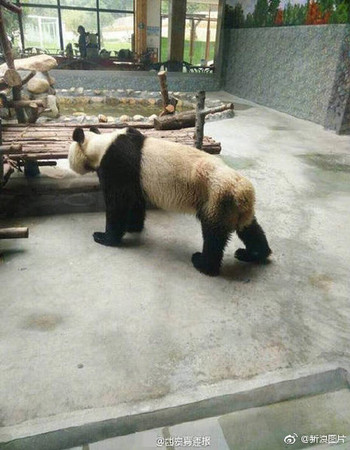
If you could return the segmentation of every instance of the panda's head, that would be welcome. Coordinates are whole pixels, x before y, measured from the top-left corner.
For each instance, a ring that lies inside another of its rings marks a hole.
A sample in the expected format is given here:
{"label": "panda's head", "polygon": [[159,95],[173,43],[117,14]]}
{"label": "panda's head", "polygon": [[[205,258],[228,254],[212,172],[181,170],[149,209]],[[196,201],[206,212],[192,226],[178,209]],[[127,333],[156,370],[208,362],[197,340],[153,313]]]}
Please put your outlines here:
{"label": "panda's head", "polygon": [[72,138],[73,140],[72,144],[70,145],[68,157],[70,168],[77,173],[82,174],[97,170],[99,168],[102,158],[108,149],[117,138],[120,135],[127,134],[128,130],[127,128],[117,130],[111,133],[105,133],[101,134],[97,127],[92,127],[87,131],[80,127],[74,129]]}

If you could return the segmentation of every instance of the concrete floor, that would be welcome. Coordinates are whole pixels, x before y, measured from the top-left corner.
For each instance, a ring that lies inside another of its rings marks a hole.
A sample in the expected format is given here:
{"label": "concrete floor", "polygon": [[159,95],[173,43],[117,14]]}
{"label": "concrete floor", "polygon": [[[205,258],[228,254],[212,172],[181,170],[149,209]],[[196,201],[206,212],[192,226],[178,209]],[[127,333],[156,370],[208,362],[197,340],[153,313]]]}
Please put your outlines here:
{"label": "concrete floor", "polygon": [[[193,217],[149,210],[145,233],[140,236],[128,236],[124,248],[107,248],[93,243],[92,231],[103,230],[104,217],[100,194],[65,194],[15,199],[14,217],[1,219],[1,226],[30,226],[29,240],[0,241],[0,361],[0,442],[68,426],[185,403],[336,367],[350,368],[350,306],[349,297],[350,229],[348,225],[350,192],[350,136],[336,136],[317,125],[235,98],[236,114],[233,119],[208,123],[205,132],[222,142],[222,158],[253,180],[257,193],[257,216],[265,230],[274,253],[269,265],[250,265],[234,260],[234,251],[241,244],[235,236],[226,250],[222,275],[214,279],[201,275],[192,268],[190,257],[201,245],[200,226]],[[71,178],[63,169],[49,169],[46,173],[70,182]],[[234,98],[224,92],[214,95],[226,101]],[[43,175],[40,183],[53,182]]]}

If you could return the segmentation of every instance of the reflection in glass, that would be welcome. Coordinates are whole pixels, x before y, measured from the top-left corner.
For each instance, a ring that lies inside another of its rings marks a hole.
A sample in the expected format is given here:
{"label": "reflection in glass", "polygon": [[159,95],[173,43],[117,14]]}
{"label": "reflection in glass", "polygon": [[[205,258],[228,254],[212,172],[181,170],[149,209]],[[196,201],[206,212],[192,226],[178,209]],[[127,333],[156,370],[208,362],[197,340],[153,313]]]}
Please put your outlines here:
{"label": "reflection in glass", "polygon": [[61,0],[60,2],[61,6],[79,7],[92,8],[96,8],[96,0]]}
{"label": "reflection in glass", "polygon": [[[203,2],[192,0],[187,2],[186,14],[184,52],[183,60],[193,65],[206,65],[212,63],[214,58],[216,37],[218,6],[218,0],[214,0],[209,2]],[[168,37],[169,21],[168,17],[169,11],[169,2],[166,0],[162,0],[161,43],[161,61],[167,61],[168,57]]]}
{"label": "reflection in glass", "polygon": [[[41,5],[57,5],[57,0],[21,0],[21,4],[25,4],[29,3]],[[15,3],[15,1],[12,2]]]}
{"label": "reflection in glass", "polygon": [[59,33],[59,29],[57,9],[53,9],[29,7],[27,8],[23,8],[24,12],[23,17],[23,24],[25,39],[25,48],[33,48],[32,53],[44,51],[48,53],[58,53],[60,48]]}
{"label": "reflection in glass", "polygon": [[100,9],[111,9],[125,11],[133,11],[133,0],[99,0],[99,5]]}
{"label": "reflection in glass", "polygon": [[74,55],[79,56],[79,48],[74,44],[78,44],[79,35],[77,31],[78,26],[82,25],[87,33],[97,33],[97,16],[96,12],[89,11],[75,10],[66,10],[62,9],[61,11],[62,21],[62,25],[64,46],[66,49],[67,44],[71,43],[73,49]]}
{"label": "reflection in glass", "polygon": [[194,65],[206,65],[213,62],[214,56],[216,36],[218,5],[218,1],[213,0],[213,2],[208,2],[204,3],[192,1],[193,2],[187,2],[185,34],[184,60]]}
{"label": "reflection in glass", "polygon": [[[6,30],[7,35],[11,43],[13,53],[15,58],[19,57],[21,49],[20,29],[19,26],[18,15],[8,11],[4,9],[3,14]],[[0,52],[1,50],[1,43],[0,45]]]}
{"label": "reflection in glass", "polygon": [[109,51],[116,52],[122,49],[131,49],[132,36],[134,24],[133,19],[133,14],[127,13],[105,13],[101,12],[100,15],[101,39],[101,47]]}

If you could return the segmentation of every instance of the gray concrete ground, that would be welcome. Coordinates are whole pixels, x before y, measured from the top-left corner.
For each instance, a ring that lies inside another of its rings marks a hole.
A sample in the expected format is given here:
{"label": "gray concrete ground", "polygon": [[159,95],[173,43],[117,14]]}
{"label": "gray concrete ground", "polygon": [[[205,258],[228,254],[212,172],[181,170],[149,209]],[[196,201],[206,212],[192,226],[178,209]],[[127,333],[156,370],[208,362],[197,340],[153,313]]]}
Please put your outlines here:
{"label": "gray concrete ground", "polygon": [[[124,248],[107,248],[93,243],[92,231],[104,229],[104,217],[100,194],[64,194],[35,197],[15,197],[12,217],[1,220],[1,226],[25,225],[31,227],[29,240],[0,241],[0,284],[1,288],[0,349],[1,368],[0,379],[0,442],[59,428],[203,399],[335,367],[350,368],[349,237],[350,137],[336,135],[315,124],[236,99],[236,114],[233,119],[206,124],[206,133],[222,142],[222,157],[254,182],[257,193],[257,216],[265,230],[274,253],[270,263],[265,265],[248,265],[234,260],[234,251],[241,244],[234,236],[225,255],[222,277],[207,278],[193,270],[190,255],[201,247],[200,226],[194,218],[150,209],[145,232],[140,236],[128,236]],[[47,174],[63,178],[58,183],[72,182],[64,170],[51,168]],[[233,98],[225,93],[216,93],[226,101]],[[44,174],[39,183],[45,184]]]}
{"label": "gray concrete ground", "polygon": [[349,412],[350,394],[349,390],[341,390],[336,392],[319,395],[310,398],[296,399],[258,408],[254,408],[225,415],[152,430],[104,440],[89,444],[88,448],[81,446],[70,450],[132,450],[161,448],[182,449],[192,447],[202,450],[210,449],[223,450],[255,450],[306,449],[318,444],[324,450],[331,448],[339,450],[350,448],[350,437],[343,434],[350,429],[350,416]]}

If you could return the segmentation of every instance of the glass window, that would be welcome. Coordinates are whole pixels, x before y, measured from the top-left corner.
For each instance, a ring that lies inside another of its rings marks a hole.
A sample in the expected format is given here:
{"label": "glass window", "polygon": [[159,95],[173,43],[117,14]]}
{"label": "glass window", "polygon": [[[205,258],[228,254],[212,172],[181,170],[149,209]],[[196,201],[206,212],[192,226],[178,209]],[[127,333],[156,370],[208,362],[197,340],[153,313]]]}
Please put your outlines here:
{"label": "glass window", "polygon": [[61,11],[62,23],[64,46],[66,49],[67,44],[71,43],[75,55],[79,55],[78,47],[78,43],[79,35],[77,31],[78,27],[82,25],[87,33],[97,33],[97,14],[91,11],[73,10],[66,10],[62,9]]}
{"label": "glass window", "polygon": [[57,9],[52,9],[36,7],[23,7],[23,24],[25,40],[25,49],[31,48],[31,53],[37,53],[42,51],[56,53],[60,50],[59,29]]}
{"label": "glass window", "polygon": [[101,12],[100,15],[101,41],[101,48],[104,48],[109,51],[117,52],[122,49],[131,49],[132,38],[134,23],[134,18],[133,14],[127,13],[107,13]]}
{"label": "glass window", "polygon": [[[6,30],[7,35],[11,42],[12,48],[13,53],[15,58],[19,57],[21,47],[20,30],[19,26],[18,15],[14,13],[8,11],[4,9],[3,14]],[[1,43],[0,48],[1,50]]]}
{"label": "glass window", "polygon": [[96,8],[96,0],[61,0],[60,3],[61,6],[80,7],[91,8]]}
{"label": "glass window", "polygon": [[184,60],[196,65],[202,65],[212,61],[214,58],[216,35],[218,7],[218,1],[213,0],[213,2],[204,3],[192,1],[187,3],[185,34]]}
{"label": "glass window", "polygon": [[100,0],[99,4],[99,8],[102,9],[112,9],[124,11],[133,11],[133,0]]}
{"label": "glass window", "polygon": [[21,0],[21,4],[32,3],[41,5],[57,5],[57,0]]}
{"label": "glass window", "polygon": [[163,62],[167,61],[168,57],[168,18],[167,16],[161,18],[161,54],[160,61]]}

